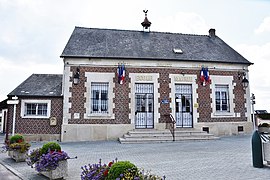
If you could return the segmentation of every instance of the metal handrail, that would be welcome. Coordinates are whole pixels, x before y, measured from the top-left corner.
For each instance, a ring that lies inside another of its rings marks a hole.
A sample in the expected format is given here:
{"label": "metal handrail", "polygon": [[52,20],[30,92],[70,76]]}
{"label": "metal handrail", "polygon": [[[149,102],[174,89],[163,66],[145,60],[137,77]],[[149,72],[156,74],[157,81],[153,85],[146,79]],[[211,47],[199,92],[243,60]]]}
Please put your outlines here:
{"label": "metal handrail", "polygon": [[176,122],[173,116],[171,115],[173,114],[167,114],[163,116],[167,117],[166,118],[166,128],[170,128],[169,129],[172,135],[173,139],[174,142],[175,140],[175,126]]}

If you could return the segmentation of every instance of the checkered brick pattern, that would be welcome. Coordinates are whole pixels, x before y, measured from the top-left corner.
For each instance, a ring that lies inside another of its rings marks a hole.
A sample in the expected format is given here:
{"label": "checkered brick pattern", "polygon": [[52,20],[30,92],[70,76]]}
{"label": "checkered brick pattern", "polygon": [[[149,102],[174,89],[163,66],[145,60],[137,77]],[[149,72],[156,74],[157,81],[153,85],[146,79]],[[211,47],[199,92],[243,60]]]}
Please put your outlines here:
{"label": "checkered brick pattern", "polygon": [[[157,92],[160,93],[160,99],[155,103],[160,103],[161,99],[168,98],[170,103],[173,100],[168,96],[171,91],[169,84],[171,81],[168,74],[180,74],[183,72],[187,74],[197,75],[197,79],[198,89],[195,91],[198,93],[198,97],[197,101],[199,105],[198,109],[199,115],[198,122],[222,122],[245,121],[248,119],[245,116],[246,109],[245,106],[246,100],[244,97],[244,93],[243,88],[241,82],[238,78],[238,72],[220,71],[211,71],[211,75],[216,75],[233,76],[236,84],[234,88],[235,99],[232,100],[235,104],[234,112],[241,112],[241,117],[235,118],[211,118],[211,111],[212,113],[211,105],[212,99],[209,97],[212,92],[209,86],[202,86],[199,81],[200,70],[194,70],[166,68],[134,68],[126,67],[126,77],[123,85],[119,85],[117,78],[117,67],[84,67],[80,66],[80,82],[86,82],[85,72],[105,72],[109,73],[114,72],[115,74],[114,80],[115,86],[113,90],[115,94],[115,98],[112,100],[116,107],[112,110],[115,115],[115,119],[73,119],[73,117],[67,121],[71,124],[128,124],[132,121],[129,118],[129,114],[132,110],[128,108],[131,101],[129,97],[130,89],[128,83],[130,83],[129,73],[159,73],[159,77],[158,82],[160,83],[160,87]],[[84,83],[80,83],[74,87],[74,84],[70,90],[72,96],[69,100],[73,106],[69,110],[70,113],[79,112],[81,118],[86,111],[84,104],[86,100],[84,96],[86,89]],[[161,115],[159,121],[160,122],[165,122],[165,118],[163,115],[171,113],[170,104],[162,104],[158,110]],[[75,71],[75,67],[71,67],[71,71]]]}
{"label": "checkered brick pattern", "polygon": [[[21,115],[21,100],[17,106],[16,111],[16,120],[15,131],[16,133],[25,134],[60,134],[61,132],[61,128],[63,116],[63,101],[62,97],[54,98],[48,98],[44,97],[42,98],[22,98],[25,99],[46,100],[51,100],[51,115],[52,117],[56,117],[57,121],[57,125],[55,126],[50,126],[48,118],[40,119],[42,118],[34,118],[36,119],[30,118],[22,118]],[[13,105],[9,105],[8,110],[8,119],[7,128],[9,133],[11,133],[13,124],[12,125],[13,115]]]}
{"label": "checkered brick pattern", "polygon": [[[238,72],[220,71],[211,71],[211,75],[234,76],[233,77],[233,83],[236,83],[236,86],[234,86],[233,93],[235,96],[233,100],[235,104],[234,112],[240,112],[240,117],[236,117],[218,118],[211,118],[211,114],[212,110],[211,107],[212,99],[210,99],[210,93],[212,93],[212,91],[209,86],[210,85],[203,86],[198,82],[198,87],[197,91],[198,95],[198,99],[197,99],[199,106],[198,110],[199,114],[198,122],[232,122],[247,121],[247,117],[245,117],[245,114],[247,110],[245,106],[246,100],[245,96],[244,98],[245,91],[242,85],[242,81],[241,77],[239,80],[238,76]],[[198,77],[199,79],[199,74]]]}

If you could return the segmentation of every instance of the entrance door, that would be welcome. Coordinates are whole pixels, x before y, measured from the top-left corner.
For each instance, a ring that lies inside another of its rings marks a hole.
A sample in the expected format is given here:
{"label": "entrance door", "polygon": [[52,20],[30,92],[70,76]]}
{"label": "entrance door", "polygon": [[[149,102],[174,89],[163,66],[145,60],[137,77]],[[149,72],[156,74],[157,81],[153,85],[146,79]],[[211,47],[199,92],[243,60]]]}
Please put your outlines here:
{"label": "entrance door", "polygon": [[175,113],[176,123],[176,127],[193,127],[192,107],[192,87],[191,85],[183,84],[176,84],[175,87],[175,105],[176,109]]}
{"label": "entrance door", "polygon": [[153,84],[135,84],[135,128],[154,128],[154,124],[153,121],[154,119],[153,114],[154,116],[153,109],[154,108],[153,105],[154,105],[153,98]]}

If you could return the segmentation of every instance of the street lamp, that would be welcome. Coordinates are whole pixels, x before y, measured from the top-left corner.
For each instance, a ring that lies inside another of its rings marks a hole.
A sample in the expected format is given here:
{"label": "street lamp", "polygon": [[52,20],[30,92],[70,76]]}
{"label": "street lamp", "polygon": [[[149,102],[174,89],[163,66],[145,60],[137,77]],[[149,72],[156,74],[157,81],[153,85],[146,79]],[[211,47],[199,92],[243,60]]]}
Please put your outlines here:
{"label": "street lamp", "polygon": [[245,75],[244,78],[242,80],[242,84],[245,90],[248,86],[249,84],[249,83],[248,79],[246,79]]}
{"label": "street lamp", "polygon": [[238,78],[239,80],[242,79],[241,83],[242,83],[244,89],[245,89],[249,86],[249,82],[247,78],[246,77],[246,73],[244,72],[238,72]]}
{"label": "street lamp", "polygon": [[73,82],[76,86],[79,82],[80,76],[80,71],[78,67],[77,68],[77,69],[73,77]]}

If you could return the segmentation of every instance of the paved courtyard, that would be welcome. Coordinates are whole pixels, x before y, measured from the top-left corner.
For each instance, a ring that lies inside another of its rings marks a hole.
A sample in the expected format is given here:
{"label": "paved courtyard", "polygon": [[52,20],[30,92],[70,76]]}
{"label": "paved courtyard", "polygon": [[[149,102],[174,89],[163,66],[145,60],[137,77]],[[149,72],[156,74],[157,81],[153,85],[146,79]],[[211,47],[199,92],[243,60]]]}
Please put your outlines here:
{"label": "paved courtyard", "polygon": [[[128,160],[138,166],[150,171],[160,176],[166,175],[166,180],[240,180],[265,180],[270,179],[270,167],[266,166],[263,168],[254,168],[252,165],[251,140],[251,135],[241,135],[239,136],[223,137],[219,140],[199,141],[191,141],[164,143],[148,144],[121,144],[116,141],[83,142],[61,143],[62,149],[67,152],[72,157],[76,156],[79,158],[68,160],[69,178],[67,179],[74,180],[80,179],[81,170],[80,167],[90,163],[97,163],[101,157],[103,163],[107,163],[116,158],[120,160]],[[21,179],[28,180],[39,180],[46,179],[35,171],[24,162],[16,163],[7,156],[7,153],[0,153],[0,163],[8,167],[18,175]],[[32,142],[32,149],[42,146],[43,142]]]}

